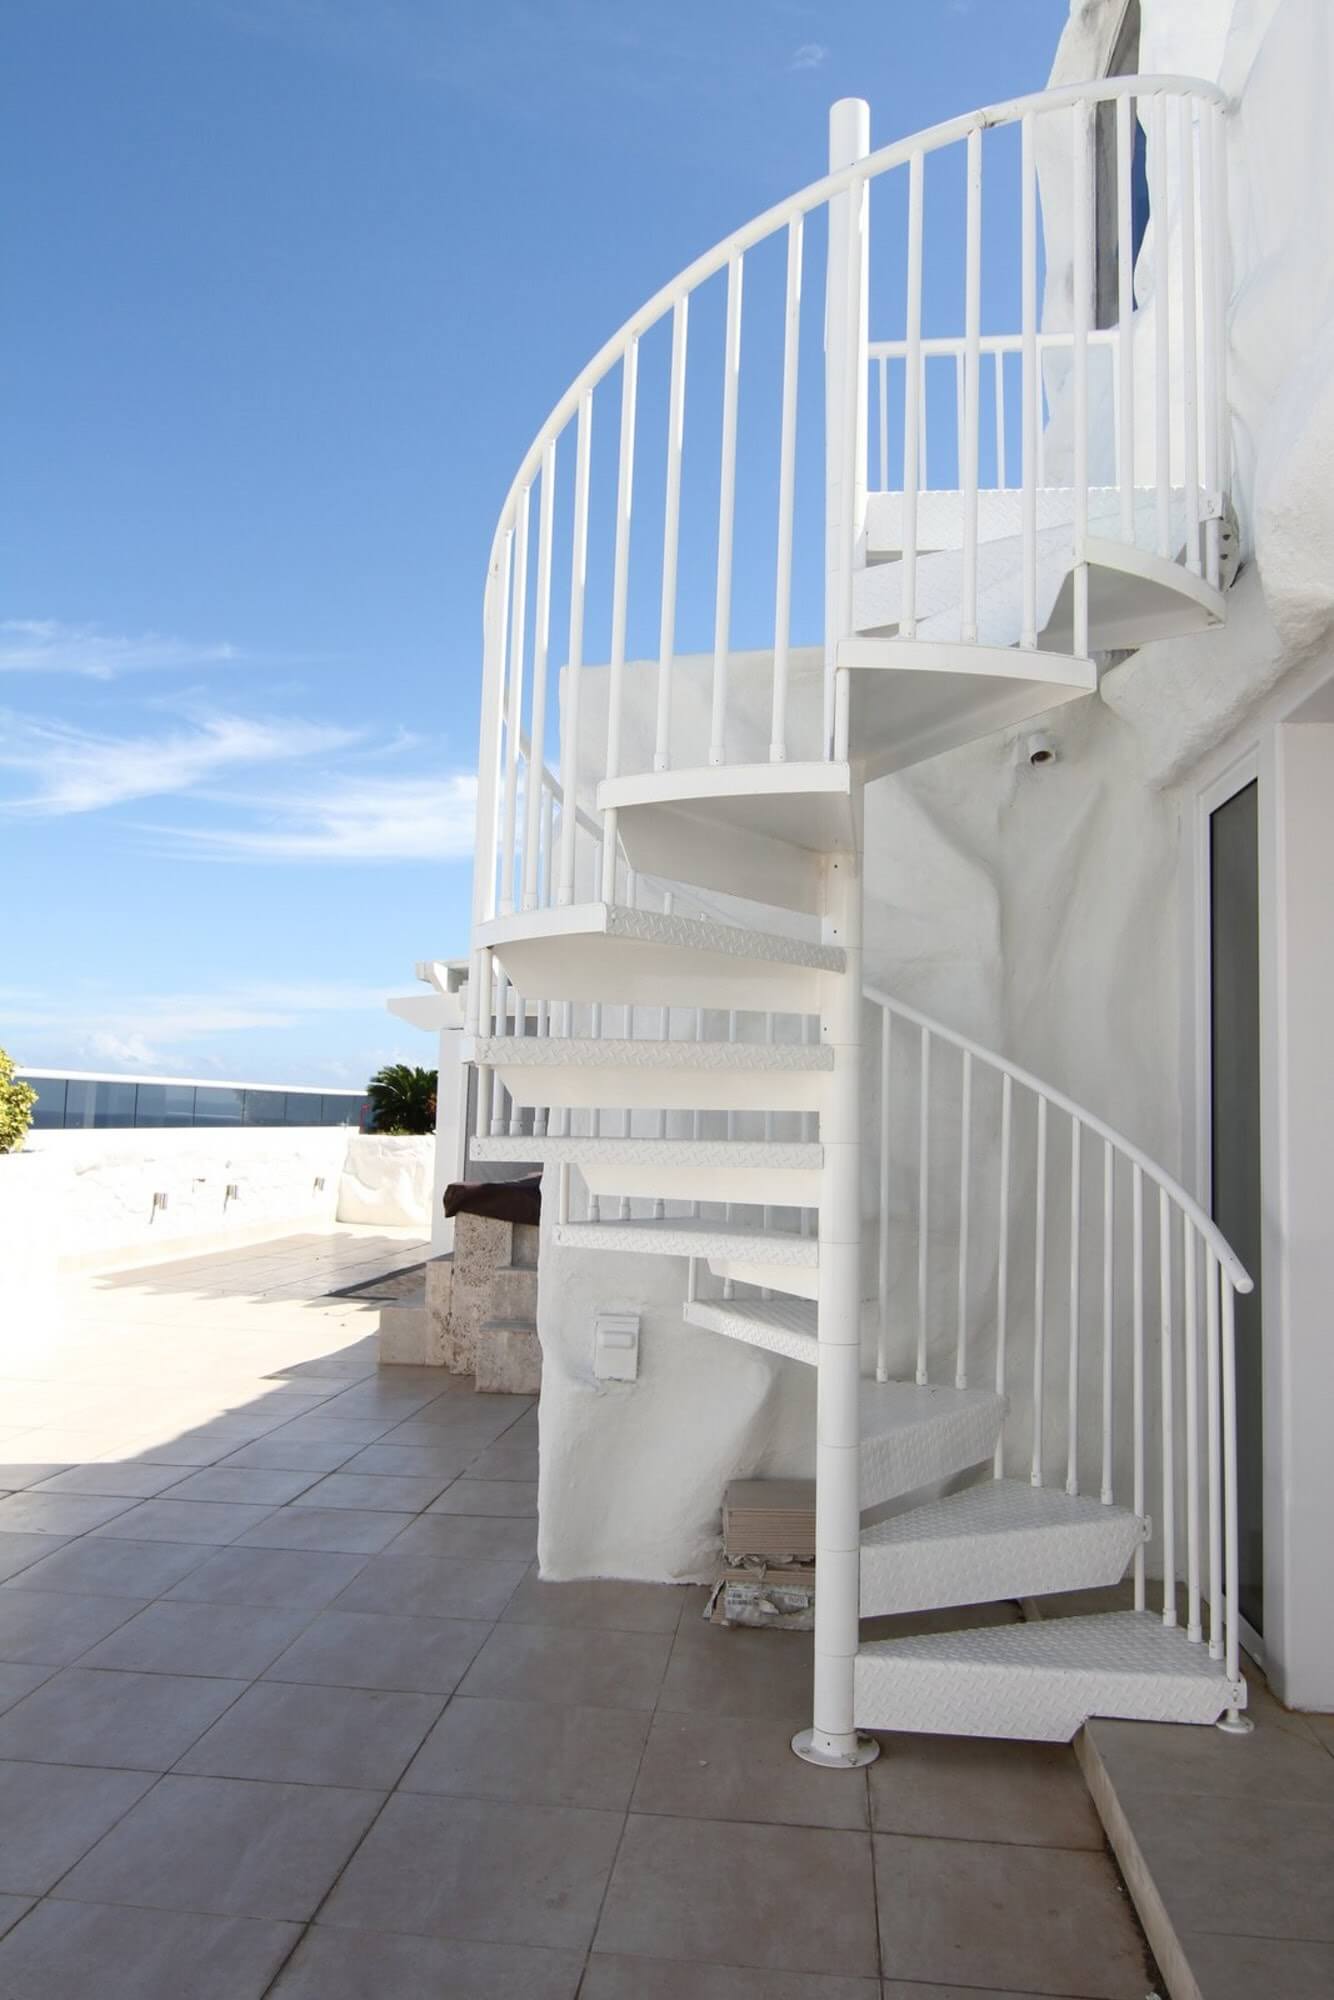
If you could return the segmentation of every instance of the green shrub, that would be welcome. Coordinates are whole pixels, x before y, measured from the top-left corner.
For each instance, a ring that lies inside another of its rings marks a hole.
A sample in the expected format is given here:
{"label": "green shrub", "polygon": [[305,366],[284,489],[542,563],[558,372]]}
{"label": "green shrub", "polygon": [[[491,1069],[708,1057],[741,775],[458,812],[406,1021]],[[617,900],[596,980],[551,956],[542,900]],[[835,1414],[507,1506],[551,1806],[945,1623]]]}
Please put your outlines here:
{"label": "green shrub", "polygon": [[31,1123],[32,1107],[37,1100],[38,1093],[30,1084],[15,1080],[15,1065],[5,1051],[0,1047],[0,1153],[19,1150]]}

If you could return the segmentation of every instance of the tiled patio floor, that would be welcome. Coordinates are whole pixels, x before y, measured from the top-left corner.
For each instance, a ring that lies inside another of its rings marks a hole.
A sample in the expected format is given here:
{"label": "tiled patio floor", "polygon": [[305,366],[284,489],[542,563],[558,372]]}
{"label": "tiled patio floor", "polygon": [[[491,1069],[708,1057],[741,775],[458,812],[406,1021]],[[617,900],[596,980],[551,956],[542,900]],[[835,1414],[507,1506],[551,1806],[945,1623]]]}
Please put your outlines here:
{"label": "tiled patio floor", "polygon": [[546,1585],[534,1575],[537,1413],[526,1398],[483,1397],[434,1371],[374,1368],[374,1309],[324,1294],[378,1268],[419,1260],[420,1245],[361,1230],[81,1282],[65,1332],[10,1327],[0,1338],[0,1488],[0,1976],[2,2000],[623,2000],[967,2000],[1036,1994],[1079,2000],[1141,2000],[1152,1983],[1144,1945],[1068,1749],[896,1738],[868,1774],[819,1774],[792,1758],[786,1742],[809,1710],[809,1641],[703,1625],[700,1590],[613,1583]]}

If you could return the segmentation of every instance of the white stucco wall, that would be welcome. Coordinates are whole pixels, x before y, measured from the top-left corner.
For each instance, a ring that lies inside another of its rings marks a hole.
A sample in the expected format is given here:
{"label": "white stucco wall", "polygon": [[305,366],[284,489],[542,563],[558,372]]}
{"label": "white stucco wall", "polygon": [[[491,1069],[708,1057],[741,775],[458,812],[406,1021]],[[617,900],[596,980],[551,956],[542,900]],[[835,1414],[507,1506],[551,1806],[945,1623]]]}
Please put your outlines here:
{"label": "white stucco wall", "polygon": [[[0,1157],[0,1274],[0,1301],[12,1302],[39,1282],[49,1272],[132,1263],[348,1221],[426,1228],[433,1140],[376,1138],[339,1128],[262,1128],[51,1131],[30,1133],[22,1153]],[[165,1194],[166,1207],[154,1208],[154,1195]]]}
{"label": "white stucco wall", "polygon": [[[1233,488],[1245,558],[1225,631],[1148,646],[1106,673],[1100,697],[1048,717],[1059,760],[1040,772],[1018,765],[1012,738],[993,738],[874,786],[867,795],[867,976],[1035,1070],[1115,1124],[1189,1184],[1194,1180],[1186,875],[1193,776],[1282,677],[1332,652],[1334,592],[1334,216],[1323,149],[1334,88],[1331,15],[1323,0],[1144,0],[1141,68],[1217,77],[1240,104],[1228,130],[1233,272],[1228,361],[1236,420]],[[722,1486],[737,1473],[811,1471],[813,1383],[793,1364],[731,1349],[680,1324],[681,1267],[571,1255],[546,1243],[541,1318],[544,1351],[540,1555],[550,1575],[695,1576],[707,1565]],[[591,1381],[591,1312],[616,1303],[644,1310],[641,1378],[611,1389]],[[1115,29],[1120,0],[1076,0],[1056,76],[1088,75]],[[1046,178],[1051,312],[1057,313],[1062,256],[1058,186]],[[1014,1365],[1023,1367],[1023,1273],[1016,1272]],[[585,674],[585,702],[596,733],[597,676]],[[985,1188],[975,1217],[976,1241],[985,1241]]]}

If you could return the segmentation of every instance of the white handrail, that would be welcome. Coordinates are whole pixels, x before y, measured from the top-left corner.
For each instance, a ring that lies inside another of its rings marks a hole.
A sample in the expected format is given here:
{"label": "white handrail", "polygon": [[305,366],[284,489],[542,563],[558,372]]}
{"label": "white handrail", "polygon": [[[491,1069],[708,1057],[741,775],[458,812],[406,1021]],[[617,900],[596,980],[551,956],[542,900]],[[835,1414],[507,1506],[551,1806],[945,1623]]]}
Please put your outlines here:
{"label": "white handrail", "polygon": [[890,1009],[897,1016],[928,1032],[932,1039],[948,1043],[1035,1094],[1079,1122],[1086,1131],[1096,1134],[1150,1178],[1186,1214],[1219,1260],[1220,1266],[1239,1293],[1252,1291],[1253,1281],[1219,1229],[1191,1195],[1132,1141],[1072,1099],[1027,1070],[872,985],[864,986],[864,997],[873,1004]]}

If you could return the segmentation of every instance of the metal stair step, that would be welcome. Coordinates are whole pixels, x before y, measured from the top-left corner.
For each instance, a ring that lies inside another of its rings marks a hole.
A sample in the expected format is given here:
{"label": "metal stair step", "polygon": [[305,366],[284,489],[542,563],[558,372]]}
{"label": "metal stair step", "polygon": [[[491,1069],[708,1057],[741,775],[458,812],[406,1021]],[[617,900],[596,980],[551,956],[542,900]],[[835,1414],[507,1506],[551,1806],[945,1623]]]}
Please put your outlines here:
{"label": "metal stair step", "polygon": [[729,1338],[816,1366],[818,1362],[817,1306],[814,1301],[796,1298],[765,1300],[747,1298],[730,1300],[716,1299],[687,1301],[683,1310],[686,1322]]}
{"label": "metal stair step", "polygon": [[812,1012],[819,1008],[821,980],[846,969],[844,949],[795,936],[754,930],[704,918],[593,901],[493,918],[476,929],[474,943],[492,949],[515,988],[530,1000],[753,1008],[783,1012]]}
{"label": "metal stair step", "polygon": [[917,1635],[861,1645],[855,1663],[855,1714],[859,1728],[1068,1742],[1091,1716],[1212,1724],[1226,1708],[1246,1706],[1246,1682],[1229,1680],[1222,1663],[1178,1627],[1165,1627],[1154,1613],[1132,1611]]}
{"label": "metal stair step", "polygon": [[992,1480],[862,1530],[860,1609],[863,1617],[991,1601],[1114,1584],[1122,1576],[1136,1545],[1147,1537],[1147,1523],[1126,1510],[1062,1491],[1004,1479]]}
{"label": "metal stair step", "polygon": [[695,1257],[718,1263],[741,1260],[814,1271],[818,1264],[818,1243],[816,1237],[733,1222],[671,1217],[660,1219],[631,1219],[555,1224],[553,1239],[564,1247]]}
{"label": "metal stair step", "polygon": [[481,1066],[494,1067],[517,1105],[586,1108],[819,1110],[822,1078],[833,1069],[833,1049],[819,1044],[526,1036],[478,1037],[471,1052]]}
{"label": "metal stair step", "polygon": [[475,1160],[523,1160],[546,1166],[576,1165],[592,1195],[612,1199],[620,1197],[696,1203],[738,1203],[794,1208],[817,1206],[823,1150],[818,1142],[571,1135],[474,1140],[470,1153]]}
{"label": "metal stair step", "polygon": [[993,1453],[1005,1417],[1005,1398],[989,1390],[863,1381],[860,1398],[860,1504],[866,1510],[986,1462]]}

